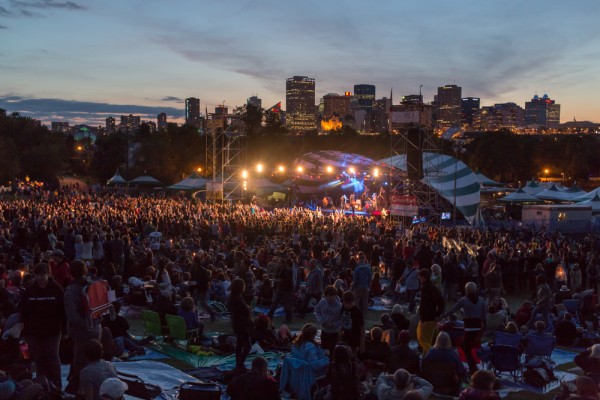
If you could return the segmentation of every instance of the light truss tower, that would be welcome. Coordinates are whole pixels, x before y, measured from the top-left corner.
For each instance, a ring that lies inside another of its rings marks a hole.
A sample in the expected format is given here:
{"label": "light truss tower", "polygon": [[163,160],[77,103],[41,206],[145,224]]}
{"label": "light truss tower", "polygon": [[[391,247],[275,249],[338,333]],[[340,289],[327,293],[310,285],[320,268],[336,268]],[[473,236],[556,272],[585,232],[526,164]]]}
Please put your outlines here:
{"label": "light truss tower", "polygon": [[[213,201],[230,201],[241,200],[244,196],[244,180],[241,174],[246,167],[247,151],[245,130],[241,129],[237,115],[217,114],[211,114],[212,119],[207,120],[206,139],[206,153],[205,157],[207,166],[212,171],[209,175],[209,184],[214,191],[209,195]],[[207,189],[207,198],[209,194]]]}
{"label": "light truss tower", "polygon": [[419,208],[429,215],[429,222],[438,222],[443,211],[451,210],[451,206],[435,189],[425,182],[424,177],[431,178],[441,177],[442,172],[439,166],[442,152],[438,144],[438,139],[432,129],[420,126],[409,126],[400,128],[396,128],[392,131],[390,144],[392,158],[406,157],[406,173],[403,178],[393,183],[392,188],[399,193],[416,197]]}

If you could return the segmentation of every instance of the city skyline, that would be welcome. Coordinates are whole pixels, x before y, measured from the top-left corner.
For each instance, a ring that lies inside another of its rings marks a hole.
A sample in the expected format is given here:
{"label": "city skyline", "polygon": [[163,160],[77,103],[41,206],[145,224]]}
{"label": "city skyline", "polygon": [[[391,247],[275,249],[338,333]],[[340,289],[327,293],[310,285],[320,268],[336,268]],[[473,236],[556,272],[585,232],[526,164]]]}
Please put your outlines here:
{"label": "city skyline", "polygon": [[285,79],[298,74],[316,79],[316,99],[330,92],[352,91],[355,84],[375,84],[377,98],[388,96],[392,87],[396,105],[402,96],[418,93],[421,84],[425,102],[431,102],[439,86],[455,84],[462,87],[462,96],[479,97],[483,106],[513,101],[522,106],[535,95],[547,94],[561,104],[561,121],[580,120],[600,121],[600,111],[594,95],[600,90],[600,76],[596,71],[600,58],[600,28],[594,19],[600,10],[600,1],[582,0],[575,6],[557,0],[521,2],[515,0],[482,4],[476,1],[373,4],[349,0],[341,9],[337,3],[304,2],[301,7],[294,4],[238,1],[229,4],[182,1],[173,5],[155,1],[141,3],[81,0],[0,0],[0,108],[22,112],[46,123],[52,120],[102,123],[106,117],[132,113],[155,121],[157,113],[166,112],[170,120],[183,122],[185,97],[199,97],[201,111],[212,110],[224,101],[231,110],[255,94],[267,105],[286,101]]}

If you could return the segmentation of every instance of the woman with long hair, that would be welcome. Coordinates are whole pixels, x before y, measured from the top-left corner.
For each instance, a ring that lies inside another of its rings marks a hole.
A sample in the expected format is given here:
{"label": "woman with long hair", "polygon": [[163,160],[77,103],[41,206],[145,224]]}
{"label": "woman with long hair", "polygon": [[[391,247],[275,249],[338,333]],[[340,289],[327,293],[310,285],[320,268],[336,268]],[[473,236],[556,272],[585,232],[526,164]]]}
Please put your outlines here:
{"label": "woman with long hair", "polygon": [[474,282],[468,282],[465,286],[465,295],[454,304],[442,317],[448,316],[462,309],[465,334],[465,337],[461,346],[465,354],[471,374],[477,370],[477,365],[472,353],[473,349],[478,347],[482,333],[485,328],[486,318],[486,310],[485,301],[479,296],[477,286]]}
{"label": "woman with long hair", "polygon": [[329,382],[329,387],[328,392],[324,399],[328,400],[331,399],[358,400],[360,397],[360,382],[359,369],[352,353],[351,349],[343,345],[338,345],[334,348],[333,355],[333,359],[328,367],[327,374],[327,378]]}
{"label": "woman with long hair", "polygon": [[312,324],[306,324],[302,329],[301,334],[296,339],[293,344],[291,354],[292,357],[306,361],[310,366],[317,377],[325,374],[329,363],[329,360],[320,345],[315,342],[315,337],[317,333],[317,327]]}

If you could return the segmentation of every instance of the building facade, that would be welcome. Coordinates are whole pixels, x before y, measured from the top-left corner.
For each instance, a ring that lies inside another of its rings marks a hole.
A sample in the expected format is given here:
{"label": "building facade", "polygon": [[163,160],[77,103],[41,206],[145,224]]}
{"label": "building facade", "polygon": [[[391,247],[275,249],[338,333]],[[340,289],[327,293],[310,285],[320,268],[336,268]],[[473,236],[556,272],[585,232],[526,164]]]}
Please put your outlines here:
{"label": "building facade", "polygon": [[461,111],[462,89],[460,86],[454,85],[446,85],[442,87],[438,87],[438,92],[434,100],[437,105],[437,126],[442,129],[446,129],[452,127],[459,127],[461,124]]}
{"label": "building facade", "polygon": [[131,114],[127,115],[122,115],[120,118],[120,130],[129,133],[133,133],[139,130],[141,122],[140,116],[135,116]]}
{"label": "building facade", "polygon": [[200,127],[201,122],[200,115],[200,100],[191,96],[190,98],[186,98],[185,103],[185,116],[186,124],[194,126]]}
{"label": "building facade", "polygon": [[479,111],[480,107],[480,98],[470,97],[465,97],[461,99],[461,120],[462,124],[470,127],[473,126],[473,119],[475,114]]}
{"label": "building facade", "polygon": [[351,103],[352,97],[350,93],[346,93],[345,95],[341,95],[330,93],[323,97],[323,107],[322,116],[325,118],[331,118],[335,114],[343,118],[350,114],[351,114]]}
{"label": "building facade", "polygon": [[116,121],[114,117],[109,117],[105,119],[105,125],[106,133],[108,134],[112,134],[116,132]]}
{"label": "building facade", "polygon": [[286,80],[286,126],[292,133],[301,134],[307,133],[316,129],[315,100],[315,80],[304,76],[295,76]]}
{"label": "building facade", "polygon": [[257,109],[261,109],[262,107],[262,100],[256,96],[251,96],[251,97],[247,99],[247,104],[256,107]]}
{"label": "building facade", "polygon": [[167,115],[167,114],[163,112],[164,113],[159,113],[157,116],[157,127],[158,131],[166,131],[168,126]]}
{"label": "building facade", "polygon": [[375,85],[367,84],[358,84],[354,86],[354,96],[356,108],[369,111],[373,108],[373,104],[376,98],[376,89]]}
{"label": "building facade", "polygon": [[66,133],[70,132],[70,126],[69,122],[64,121],[52,121],[51,124],[51,130],[54,132]]}
{"label": "building facade", "polygon": [[549,98],[548,94],[544,94],[541,98],[535,94],[531,101],[525,103],[525,123],[529,126],[536,126],[542,129],[557,129],[560,124],[560,105],[554,100]]}

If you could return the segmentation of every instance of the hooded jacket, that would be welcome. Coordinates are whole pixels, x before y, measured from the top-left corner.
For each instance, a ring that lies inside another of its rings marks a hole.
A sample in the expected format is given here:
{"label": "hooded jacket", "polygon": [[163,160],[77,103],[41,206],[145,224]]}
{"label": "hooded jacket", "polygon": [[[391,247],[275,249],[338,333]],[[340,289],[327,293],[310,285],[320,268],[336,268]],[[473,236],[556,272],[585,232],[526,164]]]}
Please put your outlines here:
{"label": "hooded jacket", "polygon": [[317,304],[315,308],[315,313],[317,321],[320,323],[323,331],[329,333],[337,333],[341,331],[342,320],[341,315],[342,303],[337,295],[333,304],[330,304],[326,298],[322,298]]}

